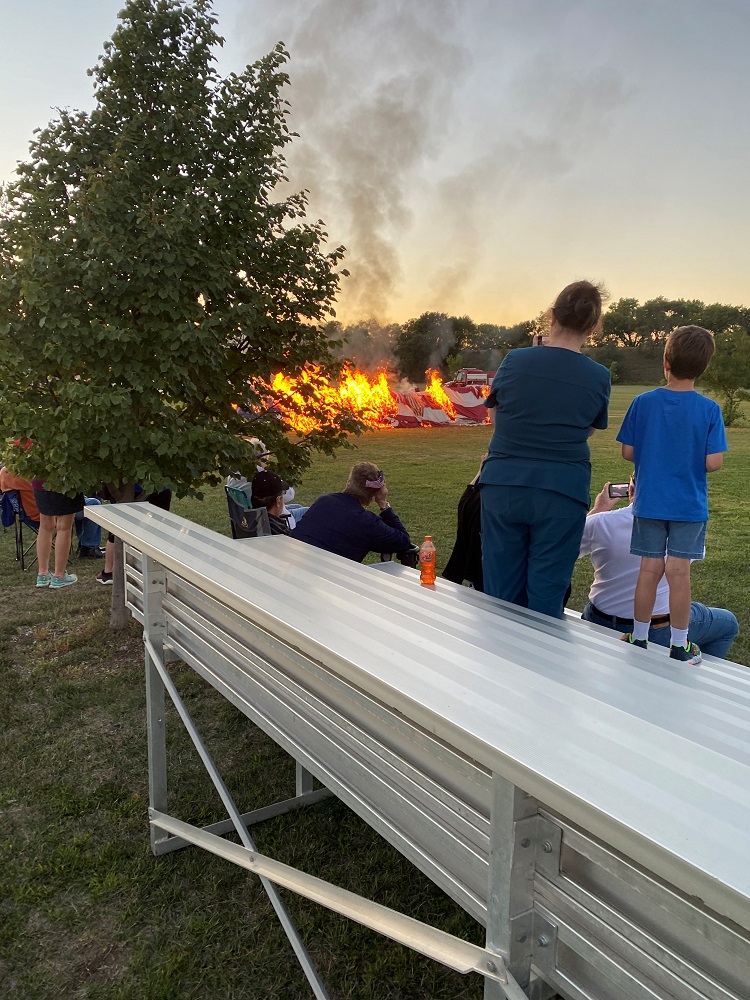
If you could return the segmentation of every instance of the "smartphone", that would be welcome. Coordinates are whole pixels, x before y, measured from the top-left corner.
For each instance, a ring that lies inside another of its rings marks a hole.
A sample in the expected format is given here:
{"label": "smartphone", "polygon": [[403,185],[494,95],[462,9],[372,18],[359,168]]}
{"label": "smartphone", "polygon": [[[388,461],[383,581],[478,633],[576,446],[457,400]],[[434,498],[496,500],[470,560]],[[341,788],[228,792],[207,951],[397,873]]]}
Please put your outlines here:
{"label": "smartphone", "polygon": [[618,498],[626,498],[629,494],[629,483],[619,484],[614,484],[610,483],[608,487],[608,496],[613,499]]}

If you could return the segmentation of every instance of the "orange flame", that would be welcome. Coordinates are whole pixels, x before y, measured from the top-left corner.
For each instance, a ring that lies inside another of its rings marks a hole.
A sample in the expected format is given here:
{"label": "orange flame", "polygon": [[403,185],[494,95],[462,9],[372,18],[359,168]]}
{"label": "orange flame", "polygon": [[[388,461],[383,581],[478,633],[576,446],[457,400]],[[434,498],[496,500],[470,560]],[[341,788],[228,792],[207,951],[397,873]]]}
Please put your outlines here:
{"label": "orange flame", "polygon": [[382,371],[371,377],[360,371],[345,368],[342,372],[342,377],[338,389],[340,397],[354,412],[359,414],[367,426],[376,427],[387,425],[387,416],[396,414],[398,409],[389,387],[386,372]]}
{"label": "orange flame", "polygon": [[443,383],[438,371],[434,369],[428,369],[426,373],[427,381],[425,392],[431,397],[437,408],[442,409],[448,414],[451,419],[455,419],[457,414],[455,406],[444,390]]}
{"label": "orange flame", "polygon": [[389,389],[386,372],[382,371],[373,376],[345,367],[342,371],[338,385],[333,385],[317,366],[309,366],[297,379],[293,379],[280,372],[274,375],[271,384],[271,391],[287,424],[297,432],[303,434],[318,429],[326,423],[326,413],[334,413],[344,409],[351,409],[367,427],[374,428],[389,426],[387,416],[397,414],[397,406]]}
{"label": "orange flame", "polygon": [[[420,418],[426,403],[444,411],[453,422],[457,416],[456,407],[446,392],[437,369],[429,369],[426,373],[427,384],[424,393],[392,390],[389,385],[387,371],[380,371],[373,375],[348,367],[343,368],[337,383],[332,382],[319,366],[308,365],[297,378],[292,378],[279,372],[274,375],[268,391],[288,427],[300,434],[305,434],[323,427],[333,421],[335,414],[347,409],[357,416],[367,428],[397,427],[400,413],[398,399]],[[474,391],[484,397],[489,391],[489,386],[474,387]]]}

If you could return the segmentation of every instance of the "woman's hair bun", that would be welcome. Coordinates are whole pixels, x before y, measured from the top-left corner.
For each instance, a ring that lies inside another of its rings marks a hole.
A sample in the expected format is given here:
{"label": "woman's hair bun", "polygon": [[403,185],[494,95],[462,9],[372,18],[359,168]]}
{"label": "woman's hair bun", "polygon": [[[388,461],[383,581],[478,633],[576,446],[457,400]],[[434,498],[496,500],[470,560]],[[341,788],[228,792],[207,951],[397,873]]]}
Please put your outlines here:
{"label": "woman's hair bun", "polygon": [[601,318],[603,299],[607,297],[604,287],[585,280],[581,280],[568,285],[560,292],[553,306],[553,314],[560,326],[582,334],[589,334],[597,327]]}

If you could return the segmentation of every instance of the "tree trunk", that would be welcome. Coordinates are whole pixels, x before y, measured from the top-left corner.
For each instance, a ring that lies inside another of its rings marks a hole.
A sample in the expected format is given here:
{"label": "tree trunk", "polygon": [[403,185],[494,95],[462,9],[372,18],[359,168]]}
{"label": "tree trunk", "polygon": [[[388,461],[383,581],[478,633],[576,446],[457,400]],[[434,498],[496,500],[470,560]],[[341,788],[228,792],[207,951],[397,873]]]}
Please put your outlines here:
{"label": "tree trunk", "polygon": [[125,604],[124,563],[124,552],[123,541],[119,538],[115,538],[114,551],[113,578],[110,625],[113,630],[122,630],[127,627],[130,616]]}

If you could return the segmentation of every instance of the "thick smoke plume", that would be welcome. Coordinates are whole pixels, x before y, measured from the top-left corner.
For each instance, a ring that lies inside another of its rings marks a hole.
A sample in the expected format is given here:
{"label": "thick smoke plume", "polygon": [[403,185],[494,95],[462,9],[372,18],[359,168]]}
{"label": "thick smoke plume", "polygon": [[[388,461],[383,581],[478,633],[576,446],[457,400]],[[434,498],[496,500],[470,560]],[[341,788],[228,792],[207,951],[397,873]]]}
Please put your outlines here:
{"label": "thick smoke plume", "polygon": [[353,361],[357,368],[370,374],[386,369],[394,372],[398,366],[392,347],[392,339],[400,328],[394,324],[380,325],[377,321],[370,319],[351,324],[344,327],[338,324],[332,324],[328,334],[335,345],[335,353],[340,357],[344,357]]}
{"label": "thick smoke plume", "polygon": [[347,266],[352,276],[344,283],[341,299],[348,315],[382,318],[401,274],[396,243],[410,225],[407,191],[419,178],[419,167],[438,154],[456,83],[468,67],[468,50],[460,42],[459,5],[451,0],[387,0],[254,0],[246,5],[253,33],[253,48],[257,47],[256,29],[261,30],[266,47],[282,39],[291,53],[291,127],[300,133],[289,151],[290,179],[294,187],[311,190],[311,211],[325,220],[334,242],[344,242],[348,249]]}
{"label": "thick smoke plume", "polygon": [[[584,40],[593,35],[612,47],[606,31],[615,31],[595,0],[569,5],[542,0],[344,0],[245,0],[246,56],[255,58],[281,39],[290,51],[290,124],[299,135],[287,150],[291,186],[310,190],[310,213],[324,219],[334,244],[344,243],[351,277],[344,282],[338,304],[347,321],[365,316],[387,322],[396,299],[421,302],[413,311],[471,312],[471,295],[479,277],[491,282],[489,248],[513,239],[524,213],[536,219],[535,204],[542,200],[556,211],[555,189],[568,199],[567,177],[578,192],[599,144],[610,131],[631,93],[618,66],[588,50]],[[533,285],[533,258],[512,265],[522,280]],[[565,245],[569,234],[556,232],[553,237]],[[515,283],[502,274],[502,287],[512,289]],[[584,196],[580,213],[585,218],[589,206]],[[420,229],[411,231],[412,211]]]}

